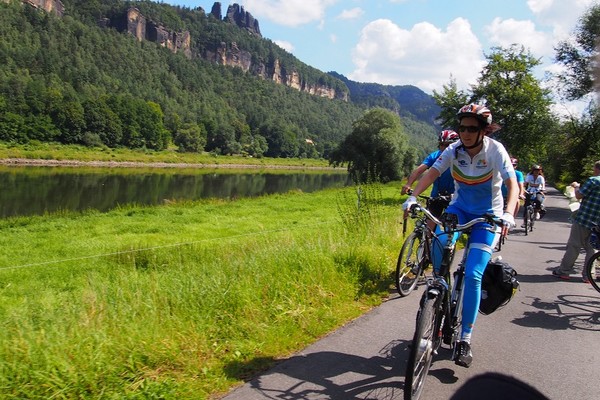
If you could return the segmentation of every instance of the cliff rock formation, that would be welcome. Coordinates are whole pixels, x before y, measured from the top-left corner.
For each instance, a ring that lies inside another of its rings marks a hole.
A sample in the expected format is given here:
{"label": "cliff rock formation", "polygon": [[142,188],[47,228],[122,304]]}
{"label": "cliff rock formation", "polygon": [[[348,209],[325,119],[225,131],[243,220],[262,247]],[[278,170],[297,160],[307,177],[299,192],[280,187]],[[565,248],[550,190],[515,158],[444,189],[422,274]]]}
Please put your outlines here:
{"label": "cliff rock formation", "polygon": [[231,23],[259,37],[263,37],[260,32],[259,23],[250,13],[245,11],[243,6],[236,3],[233,4],[228,7],[225,17],[222,16],[222,8],[220,2],[215,2],[211,10],[210,14],[216,18],[216,19]]}
{"label": "cliff rock formation", "polygon": [[[61,0],[21,0],[22,3],[27,4],[31,6],[45,10],[46,12],[50,12],[55,14],[61,17],[64,15],[64,6]],[[3,2],[7,3],[11,0],[3,0]]]}
{"label": "cliff rock formation", "polygon": [[118,30],[125,31],[135,36],[139,41],[148,40],[159,44],[175,53],[182,52],[188,58],[192,58],[191,43],[191,37],[189,31],[179,32],[175,32],[171,31],[151,20],[148,20],[136,7],[132,7],[127,10],[125,21],[116,21],[112,23]]}
{"label": "cliff rock formation", "polygon": [[[348,92],[338,92],[334,89],[325,85],[308,83],[297,71],[285,69],[278,59],[270,61],[253,61],[252,53],[239,48],[236,42],[227,43],[223,42],[211,48],[204,49],[200,54],[195,54],[192,50],[192,39],[189,31],[177,32],[168,29],[143,15],[137,8],[131,6],[123,17],[111,20],[105,18],[98,23],[103,27],[113,27],[120,31],[130,33],[140,41],[145,40],[155,42],[175,53],[181,52],[188,58],[199,56],[217,64],[240,68],[245,72],[317,96],[348,101]],[[241,6],[235,3],[228,7],[226,14],[223,18],[221,2],[214,2],[210,15],[225,23],[233,24],[255,36],[262,37],[259,26],[259,22]],[[62,17],[64,13],[64,6],[61,0],[20,0],[25,4],[51,12]],[[199,12],[204,12],[200,7]],[[6,2],[11,0],[0,0]]]}

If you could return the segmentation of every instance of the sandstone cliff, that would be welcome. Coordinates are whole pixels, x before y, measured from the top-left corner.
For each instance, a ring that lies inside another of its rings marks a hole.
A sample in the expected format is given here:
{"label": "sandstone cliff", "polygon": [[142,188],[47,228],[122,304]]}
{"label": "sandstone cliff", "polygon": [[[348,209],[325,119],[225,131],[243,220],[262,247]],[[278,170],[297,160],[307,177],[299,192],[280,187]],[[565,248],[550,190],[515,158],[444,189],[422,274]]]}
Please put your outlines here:
{"label": "sandstone cliff", "polygon": [[[64,7],[63,3],[59,0],[21,0],[22,3],[28,4],[36,8],[39,8],[44,10],[55,14],[61,17],[64,15]],[[12,0],[1,0],[6,3]]]}
{"label": "sandstone cliff", "polygon": [[[187,58],[200,57],[217,64],[239,68],[248,73],[317,96],[348,101],[348,91],[338,92],[329,86],[317,83],[310,83],[295,70],[289,70],[282,66],[280,60],[257,60],[253,57],[251,52],[239,48],[236,42],[222,42],[209,48],[193,51],[192,46],[192,39],[189,31],[177,32],[168,29],[143,15],[136,7],[130,7],[122,17],[111,20],[105,19],[99,22],[102,27],[113,27],[122,32],[126,32],[133,35],[140,41],[145,40],[155,42],[175,53],[183,53]],[[221,21],[235,25],[255,36],[262,38],[258,21],[240,5],[234,3],[228,7],[226,15],[222,16],[221,2],[215,2],[209,14]],[[64,16],[64,6],[60,0],[21,0],[23,3],[52,12],[59,16]],[[198,12],[204,12],[201,7],[197,7]],[[6,2],[11,0],[0,0]]]}
{"label": "sandstone cliff", "polygon": [[191,43],[191,37],[189,31],[179,32],[171,31],[151,20],[148,20],[137,8],[133,7],[128,9],[125,17],[125,21],[111,21],[111,24],[121,31],[126,31],[135,36],[139,41],[148,40],[159,44],[175,53],[182,52],[188,58],[192,58]]}

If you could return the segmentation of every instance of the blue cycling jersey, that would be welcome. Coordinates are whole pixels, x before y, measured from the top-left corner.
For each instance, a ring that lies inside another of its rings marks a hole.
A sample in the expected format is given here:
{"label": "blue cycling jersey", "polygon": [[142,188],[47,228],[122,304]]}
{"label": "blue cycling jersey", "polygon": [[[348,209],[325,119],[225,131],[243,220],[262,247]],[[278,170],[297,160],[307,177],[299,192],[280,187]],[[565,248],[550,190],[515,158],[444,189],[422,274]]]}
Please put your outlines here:
{"label": "blue cycling jersey", "polygon": [[[441,193],[446,194],[450,194],[454,193],[454,181],[450,170],[446,170],[433,183],[431,192],[431,196],[434,197]],[[442,153],[441,149],[431,153],[423,160],[422,164],[426,165],[429,168],[431,168]]]}

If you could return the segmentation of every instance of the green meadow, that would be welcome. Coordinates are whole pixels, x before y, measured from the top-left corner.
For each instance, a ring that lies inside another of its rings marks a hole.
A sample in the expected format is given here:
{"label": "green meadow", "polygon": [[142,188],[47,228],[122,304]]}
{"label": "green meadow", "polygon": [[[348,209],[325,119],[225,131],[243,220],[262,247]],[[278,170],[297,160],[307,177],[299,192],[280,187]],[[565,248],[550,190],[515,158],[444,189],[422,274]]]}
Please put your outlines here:
{"label": "green meadow", "polygon": [[179,399],[215,398],[382,302],[393,288],[393,271],[402,236],[400,184],[372,185],[310,193],[294,192],[251,199],[197,201],[150,207],[127,206],[108,212],[63,213],[0,220],[0,397],[4,399],[146,399],[150,398]]}

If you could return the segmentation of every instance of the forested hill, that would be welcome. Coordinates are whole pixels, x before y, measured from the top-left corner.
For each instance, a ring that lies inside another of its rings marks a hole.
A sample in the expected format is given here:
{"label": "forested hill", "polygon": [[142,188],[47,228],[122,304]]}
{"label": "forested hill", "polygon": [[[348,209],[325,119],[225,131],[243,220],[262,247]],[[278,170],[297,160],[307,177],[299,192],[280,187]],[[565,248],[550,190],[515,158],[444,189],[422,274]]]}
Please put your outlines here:
{"label": "forested hill", "polygon": [[399,113],[414,146],[421,154],[432,148],[435,138],[433,120],[437,111],[430,97],[417,88],[384,86],[386,95],[369,93],[372,84],[359,84],[334,73],[327,74],[305,64],[261,35],[258,21],[235,3],[223,16],[218,2],[208,14],[200,8],[192,9],[147,1],[105,0],[101,2],[81,0],[54,0],[50,12],[38,7],[49,2],[2,0],[0,4],[0,140],[11,142],[50,141],[98,146],[163,149],[174,143],[181,151],[209,151],[221,154],[242,154],[278,157],[324,157],[351,132],[353,121],[360,117],[367,107],[382,106]]}

